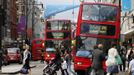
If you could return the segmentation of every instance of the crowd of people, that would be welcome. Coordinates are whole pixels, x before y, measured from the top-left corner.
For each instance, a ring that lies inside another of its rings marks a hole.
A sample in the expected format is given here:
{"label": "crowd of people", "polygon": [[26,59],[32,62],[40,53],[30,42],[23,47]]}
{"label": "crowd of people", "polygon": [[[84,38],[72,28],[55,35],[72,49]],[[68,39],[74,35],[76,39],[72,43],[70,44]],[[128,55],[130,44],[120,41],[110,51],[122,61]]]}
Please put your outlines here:
{"label": "crowd of people", "polygon": [[[61,75],[69,75],[69,71],[73,71],[71,69],[71,59],[69,50],[65,49],[67,48],[62,48],[62,45],[61,48],[56,47],[56,51],[55,58],[50,62],[56,63],[58,67],[61,71]],[[25,44],[23,54],[23,66],[21,70],[20,71],[20,75],[22,73],[23,74],[27,74],[31,75],[31,70],[30,66],[31,54],[29,50],[29,45],[27,44]],[[41,60],[41,62],[44,62],[44,60]]]}
{"label": "crowd of people", "polygon": [[[130,75],[134,75],[134,44],[132,44],[128,46],[127,47],[122,44],[122,42],[121,42],[118,44],[114,43],[112,44],[110,49],[108,51],[107,55],[105,54],[103,48],[104,50],[104,45],[102,44],[95,45],[94,48],[92,55],[92,70],[90,75],[118,75],[120,71],[121,72],[126,72],[130,74]],[[60,64],[58,64],[62,67],[60,67],[62,74],[63,75],[69,75],[69,72],[73,71],[71,69],[71,58],[69,50],[59,50],[64,48],[62,48],[58,49],[57,47],[57,50],[55,58],[53,61],[58,62],[56,61],[60,61]],[[27,68],[29,72],[28,71],[29,75],[30,75],[31,72],[29,64],[30,59],[30,55],[29,46],[27,45],[26,44],[25,49],[23,53],[23,65],[24,63],[23,67]],[[106,71],[104,68],[103,62],[105,62],[106,67]]]}
{"label": "crowd of people", "polygon": [[[118,44],[114,43],[112,44],[110,50],[109,48],[108,52],[106,56],[103,49],[103,44],[99,44],[94,46],[93,55],[92,62],[93,60],[92,66],[92,70],[91,75],[105,75],[106,72],[106,75],[119,75],[119,72],[127,72],[127,74],[132,75],[134,75],[134,45],[132,44],[126,47],[121,43],[123,42],[121,42]],[[104,70],[104,65],[102,64],[105,60],[106,68],[105,72]]]}

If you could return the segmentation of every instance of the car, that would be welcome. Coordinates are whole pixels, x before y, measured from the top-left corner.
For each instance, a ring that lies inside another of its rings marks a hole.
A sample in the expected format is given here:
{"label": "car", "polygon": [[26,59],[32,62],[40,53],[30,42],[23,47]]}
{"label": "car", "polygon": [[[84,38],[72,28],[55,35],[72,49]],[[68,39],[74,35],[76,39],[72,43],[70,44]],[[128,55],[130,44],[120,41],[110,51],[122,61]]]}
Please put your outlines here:
{"label": "car", "polygon": [[[77,71],[77,75],[82,75],[80,74],[82,70],[85,74],[86,72],[86,75],[90,75],[91,71],[92,66],[91,68],[92,62],[92,50],[87,51],[89,50],[80,50],[76,52],[76,55],[73,60],[74,62],[74,69],[76,73]],[[105,61],[106,61],[105,59],[102,63],[104,71],[105,74],[106,72],[106,66]]]}
{"label": "car", "polygon": [[20,65],[22,62],[22,57],[20,51],[20,49],[18,48],[7,48],[6,51],[7,53],[3,55],[3,62],[4,64],[8,64],[12,62],[18,62]]}
{"label": "car", "polygon": [[48,63],[55,58],[56,49],[54,48],[46,48],[44,58],[47,63]]}
{"label": "car", "polygon": [[74,62],[74,67],[75,73],[76,71],[78,75],[80,75],[79,72],[81,73],[81,71],[84,71],[84,73],[89,72],[91,72],[86,70],[89,70],[90,66],[91,68],[92,59],[91,61],[92,55],[91,51],[84,50],[80,50],[76,52],[76,55],[73,60]]}

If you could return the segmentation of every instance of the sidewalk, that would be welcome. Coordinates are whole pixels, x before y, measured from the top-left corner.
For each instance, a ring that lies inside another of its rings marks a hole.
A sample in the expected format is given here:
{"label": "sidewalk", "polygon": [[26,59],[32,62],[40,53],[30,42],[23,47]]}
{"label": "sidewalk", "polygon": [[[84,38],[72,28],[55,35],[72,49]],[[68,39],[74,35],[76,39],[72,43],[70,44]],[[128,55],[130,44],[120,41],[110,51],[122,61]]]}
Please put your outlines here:
{"label": "sidewalk", "polygon": [[[19,72],[23,65],[21,64],[22,65],[18,64],[10,64],[12,65],[2,66],[2,72],[0,74],[15,74]],[[30,62],[30,67],[32,68],[36,67],[35,62]]]}

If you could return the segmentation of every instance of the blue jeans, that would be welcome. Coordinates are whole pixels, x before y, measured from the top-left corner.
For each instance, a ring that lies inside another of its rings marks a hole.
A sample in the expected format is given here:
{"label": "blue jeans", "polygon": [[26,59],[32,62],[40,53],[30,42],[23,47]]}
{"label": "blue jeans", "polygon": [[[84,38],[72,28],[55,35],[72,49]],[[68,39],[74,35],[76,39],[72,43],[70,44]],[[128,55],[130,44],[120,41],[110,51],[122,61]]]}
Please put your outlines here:
{"label": "blue jeans", "polygon": [[132,74],[130,75],[134,75],[134,71],[130,73]]}
{"label": "blue jeans", "polygon": [[118,70],[118,65],[111,65],[113,66],[108,66],[107,69],[107,73],[112,73],[112,74],[120,72]]}

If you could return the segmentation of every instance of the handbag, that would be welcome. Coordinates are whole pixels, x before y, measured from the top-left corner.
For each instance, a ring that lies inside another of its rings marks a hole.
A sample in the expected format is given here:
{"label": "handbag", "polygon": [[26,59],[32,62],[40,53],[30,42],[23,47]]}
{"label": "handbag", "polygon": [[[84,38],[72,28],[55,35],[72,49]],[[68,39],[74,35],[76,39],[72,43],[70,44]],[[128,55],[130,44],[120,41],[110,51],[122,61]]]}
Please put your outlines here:
{"label": "handbag", "polygon": [[117,55],[115,58],[115,64],[117,65],[121,65],[122,63],[122,61],[120,55]]}
{"label": "handbag", "polygon": [[20,73],[24,74],[28,74],[28,69],[27,69],[23,67],[22,67],[20,71]]}
{"label": "handbag", "polygon": [[96,75],[96,73],[94,69],[93,68],[90,74],[91,75]]}

